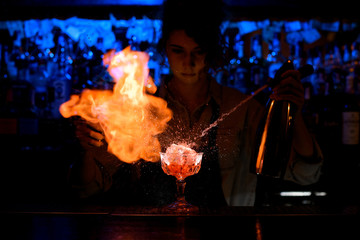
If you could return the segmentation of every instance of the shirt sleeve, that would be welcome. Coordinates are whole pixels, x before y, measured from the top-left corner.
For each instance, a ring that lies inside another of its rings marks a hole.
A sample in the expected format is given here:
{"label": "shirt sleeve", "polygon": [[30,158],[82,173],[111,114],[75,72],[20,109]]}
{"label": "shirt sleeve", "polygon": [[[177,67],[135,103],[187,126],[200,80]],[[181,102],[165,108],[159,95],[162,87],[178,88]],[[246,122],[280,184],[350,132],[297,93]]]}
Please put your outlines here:
{"label": "shirt sleeve", "polygon": [[92,148],[86,151],[83,156],[85,158],[89,158],[95,162],[96,166],[95,173],[95,177],[93,181],[85,185],[72,185],[72,189],[74,190],[76,195],[77,195],[81,198],[87,198],[94,195],[104,192],[108,191],[112,185],[112,177],[123,163],[115,156],[107,151],[106,146],[103,146],[99,148]]}
{"label": "shirt sleeve", "polygon": [[313,156],[309,157],[305,157],[293,151],[286,171],[284,176],[284,180],[288,180],[296,183],[302,185],[309,185],[317,182],[321,175],[321,171],[323,164],[324,157],[320,148],[318,144],[315,139],[313,139],[314,147],[314,152]]}

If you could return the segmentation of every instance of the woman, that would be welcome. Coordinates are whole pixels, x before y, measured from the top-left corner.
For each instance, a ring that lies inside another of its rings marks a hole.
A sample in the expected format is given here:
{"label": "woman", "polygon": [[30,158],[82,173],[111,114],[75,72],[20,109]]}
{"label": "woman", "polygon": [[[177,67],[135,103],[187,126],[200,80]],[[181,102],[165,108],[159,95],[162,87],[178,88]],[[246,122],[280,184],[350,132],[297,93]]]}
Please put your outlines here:
{"label": "woman", "polygon": [[[200,173],[187,178],[186,199],[194,204],[216,206],[226,205],[235,206],[254,206],[257,176],[249,171],[258,124],[264,112],[264,108],[255,100],[251,100],[226,117],[218,121],[216,125],[208,131],[203,132],[212,123],[231,110],[247,97],[235,89],[219,85],[211,74],[220,69],[224,61],[224,50],[219,29],[222,19],[218,14],[222,4],[203,7],[200,1],[188,1],[169,1],[164,3],[164,12],[162,38],[159,43],[159,49],[167,57],[172,74],[163,81],[156,94],[168,102],[168,106],[173,112],[173,117],[170,121],[166,130],[158,137],[164,151],[171,143],[184,142],[195,143],[196,150],[205,152]],[[164,204],[172,201],[175,193],[174,177],[166,176],[162,171],[159,164],[140,162],[134,165],[124,164],[106,151],[106,143],[99,141],[105,138],[97,126],[88,127],[84,124],[79,124],[77,133],[83,145],[88,148],[83,159],[75,164],[72,170],[71,178],[77,185],[85,197],[98,194],[112,196],[116,195],[124,200],[131,195],[130,204],[135,199],[148,199],[147,203],[156,204]],[[283,79],[279,85],[273,88],[273,94],[269,97],[280,100],[287,100],[295,103],[298,107],[294,131],[294,138],[290,163],[284,178],[300,184],[311,184],[318,181],[322,162],[322,154],[316,142],[308,132],[301,116],[301,108],[304,102],[304,94],[299,72],[294,70],[289,70],[282,75]]]}

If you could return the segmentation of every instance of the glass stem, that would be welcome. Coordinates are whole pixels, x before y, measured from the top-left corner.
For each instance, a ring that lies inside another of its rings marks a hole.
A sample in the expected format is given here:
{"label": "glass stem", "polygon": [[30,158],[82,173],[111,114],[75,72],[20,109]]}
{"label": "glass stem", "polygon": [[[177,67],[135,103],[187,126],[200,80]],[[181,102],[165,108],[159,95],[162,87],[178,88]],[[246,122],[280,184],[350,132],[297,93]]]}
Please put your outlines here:
{"label": "glass stem", "polygon": [[184,193],[186,184],[185,180],[178,180],[176,181],[177,187],[177,195],[178,193],[177,198],[178,200],[185,201],[185,197]]}

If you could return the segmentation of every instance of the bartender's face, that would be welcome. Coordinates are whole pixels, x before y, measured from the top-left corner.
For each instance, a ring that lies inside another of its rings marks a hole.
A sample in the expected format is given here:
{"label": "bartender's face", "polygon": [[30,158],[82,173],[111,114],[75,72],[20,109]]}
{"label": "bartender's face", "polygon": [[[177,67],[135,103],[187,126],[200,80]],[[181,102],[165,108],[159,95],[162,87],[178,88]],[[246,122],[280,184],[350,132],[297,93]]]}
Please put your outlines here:
{"label": "bartender's face", "polygon": [[195,83],[200,80],[200,76],[204,73],[205,67],[205,58],[206,54],[195,41],[186,34],[184,30],[174,30],[170,35],[168,40],[166,44],[166,51],[170,67],[176,80],[178,80],[186,84],[191,84]]}

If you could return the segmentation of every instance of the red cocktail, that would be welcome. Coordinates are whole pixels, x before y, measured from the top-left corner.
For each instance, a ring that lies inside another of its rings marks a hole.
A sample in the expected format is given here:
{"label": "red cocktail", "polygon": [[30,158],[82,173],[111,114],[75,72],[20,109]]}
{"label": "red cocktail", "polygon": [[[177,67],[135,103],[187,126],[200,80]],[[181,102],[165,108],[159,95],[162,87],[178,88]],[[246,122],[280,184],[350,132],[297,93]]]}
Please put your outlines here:
{"label": "red cocktail", "polygon": [[194,150],[184,145],[180,145],[172,144],[166,151],[165,153],[160,153],[161,159],[161,165],[164,172],[169,175],[176,177],[177,191],[177,200],[168,207],[177,212],[189,212],[196,207],[187,202],[186,202],[184,194],[185,186],[186,185],[185,178],[189,176],[193,175],[199,172],[201,165],[202,157],[203,153],[198,153]]}

